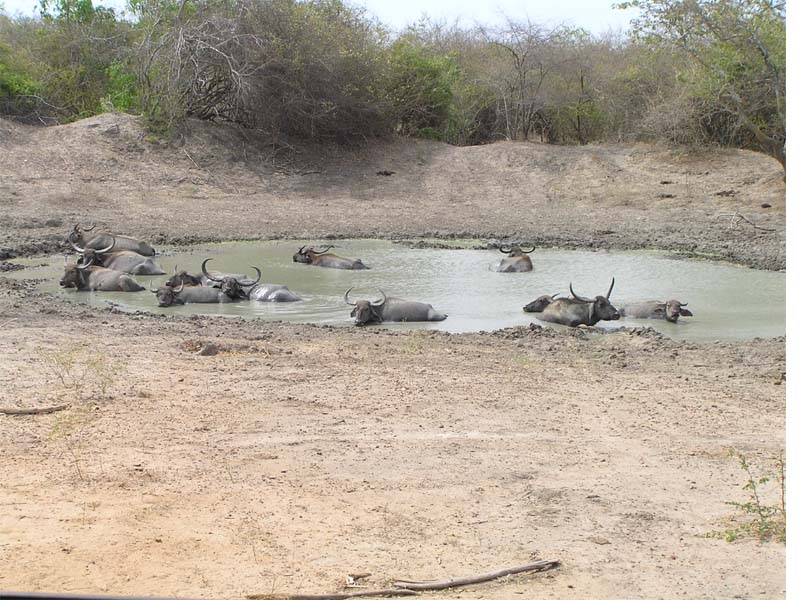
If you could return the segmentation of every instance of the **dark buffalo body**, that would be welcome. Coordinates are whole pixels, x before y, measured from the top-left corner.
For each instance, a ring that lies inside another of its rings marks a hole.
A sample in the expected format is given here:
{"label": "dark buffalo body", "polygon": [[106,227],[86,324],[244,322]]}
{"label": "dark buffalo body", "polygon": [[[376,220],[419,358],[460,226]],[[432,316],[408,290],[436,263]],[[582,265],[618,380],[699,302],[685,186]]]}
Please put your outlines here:
{"label": "dark buffalo body", "polygon": [[146,289],[128,274],[94,265],[80,265],[68,262],[65,266],[65,272],[59,283],[62,287],[69,288],[73,287],[80,291],[110,291],[133,292],[141,291]]}
{"label": "dark buffalo body", "polygon": [[370,269],[359,259],[350,259],[341,257],[327,252],[332,246],[327,246],[321,250],[303,245],[293,256],[293,261],[310,265],[331,268],[350,270],[361,270]]}
{"label": "dark buffalo body", "polygon": [[164,285],[156,290],[152,290],[156,297],[158,302],[158,306],[163,307],[193,303],[229,303],[236,300],[217,288],[202,286],[187,286],[181,284],[176,287]]}
{"label": "dark buffalo body", "polygon": [[561,298],[546,306],[538,318],[544,321],[556,323],[572,327],[583,325],[592,326],[602,320],[616,320],[620,318],[619,312],[609,301],[610,295],[614,285],[613,277],[612,282],[607,294],[603,296],[597,296],[593,299],[582,297],[574,293],[571,283],[569,288],[574,298]]}
{"label": "dark buffalo body", "polygon": [[371,323],[394,322],[408,322],[441,321],[446,319],[447,315],[437,311],[429,304],[390,297],[386,297],[381,289],[382,300],[374,302],[363,300],[353,302],[349,301],[349,293],[353,288],[349,288],[344,297],[346,303],[354,307],[350,316],[355,318],[355,324],[360,327]]}
{"label": "dark buffalo body", "polygon": [[645,319],[663,319],[673,323],[677,322],[680,316],[693,316],[692,312],[684,308],[689,303],[682,303],[678,300],[672,299],[664,302],[660,301],[647,301],[636,303],[626,305],[620,309],[621,316],[625,317]]}
{"label": "dark buffalo body", "polygon": [[508,249],[504,246],[500,246],[499,250],[508,256],[502,259],[496,269],[499,272],[505,273],[530,272],[533,268],[531,260],[528,255],[535,250],[535,246],[529,250],[525,250],[519,246],[512,246]]}
{"label": "dark buffalo body", "polygon": [[114,239],[114,247],[118,250],[129,250],[137,253],[143,256],[154,256],[156,253],[154,248],[145,242],[137,239],[125,236],[119,236],[103,231],[94,232],[95,226],[87,227],[76,224],[66,241],[95,250],[108,247]]}

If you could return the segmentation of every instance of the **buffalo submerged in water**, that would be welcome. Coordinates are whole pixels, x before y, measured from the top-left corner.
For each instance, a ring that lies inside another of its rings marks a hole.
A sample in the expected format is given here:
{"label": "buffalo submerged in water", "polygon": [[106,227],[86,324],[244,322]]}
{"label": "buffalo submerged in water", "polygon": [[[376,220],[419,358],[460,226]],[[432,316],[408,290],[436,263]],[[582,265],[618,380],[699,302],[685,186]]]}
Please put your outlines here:
{"label": "buffalo submerged in water", "polygon": [[534,245],[530,250],[525,250],[520,246],[516,245],[512,246],[508,249],[503,245],[498,248],[500,252],[509,255],[502,259],[495,269],[497,272],[506,273],[529,272],[533,270],[532,262],[528,255],[536,249]]}
{"label": "buffalo submerged in water", "polygon": [[680,316],[692,317],[694,313],[684,308],[689,303],[682,303],[675,299],[664,301],[648,301],[636,303],[632,303],[624,306],[620,309],[621,316],[625,317],[645,319],[663,319],[669,322],[676,323]]}
{"label": "buffalo submerged in water", "polygon": [[82,264],[97,264],[104,267],[126,273],[138,275],[164,275],[164,270],[150,258],[129,250],[122,250],[116,249],[116,237],[110,235],[110,243],[107,247],[103,247],[98,249],[81,247],[72,241],[69,242],[73,249],[82,256],[81,260]]}
{"label": "buffalo submerged in water", "polygon": [[321,267],[351,270],[365,270],[370,269],[359,259],[352,259],[344,258],[328,252],[333,246],[329,245],[320,251],[312,247],[308,247],[304,245],[293,255],[293,262],[308,264]]}
{"label": "buffalo submerged in water", "polygon": [[448,315],[438,312],[429,304],[389,297],[381,290],[382,299],[375,302],[367,300],[349,301],[350,287],[344,295],[344,302],[354,307],[350,316],[355,318],[355,325],[362,326],[372,323],[381,323],[386,321],[397,322],[405,322],[442,321],[446,319]]}
{"label": "buffalo submerged in water", "polygon": [[614,279],[612,278],[611,286],[605,296],[597,296],[593,299],[580,296],[574,292],[570,282],[570,291],[574,298],[560,298],[547,305],[538,317],[540,320],[574,327],[581,325],[592,326],[602,320],[617,320],[621,317],[619,311],[611,304],[609,299],[614,285]]}
{"label": "buffalo submerged in water", "polygon": [[73,287],[78,291],[138,292],[145,289],[130,275],[122,272],[90,264],[65,263],[65,272],[59,283],[61,287],[69,288]]}

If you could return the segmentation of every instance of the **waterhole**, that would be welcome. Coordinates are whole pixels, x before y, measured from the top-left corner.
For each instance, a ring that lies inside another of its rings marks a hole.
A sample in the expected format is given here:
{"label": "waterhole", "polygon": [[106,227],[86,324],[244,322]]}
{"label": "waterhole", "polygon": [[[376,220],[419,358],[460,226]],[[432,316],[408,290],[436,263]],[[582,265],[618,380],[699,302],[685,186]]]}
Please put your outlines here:
{"label": "waterhole", "polygon": [[[361,258],[371,270],[353,271],[322,268],[292,262],[292,256],[302,241],[234,242],[166,249],[155,259],[169,275],[175,267],[198,273],[203,259],[212,258],[209,269],[255,276],[250,264],[262,269],[262,282],[285,284],[303,298],[303,302],[275,303],[248,301],[230,304],[193,304],[159,309],[152,293],[79,292],[61,289],[57,283],[63,271],[63,256],[21,261],[28,267],[10,276],[40,279],[43,290],[73,301],[99,306],[115,305],[124,310],[140,310],[154,313],[220,315],[342,326],[351,325],[350,308],[343,301],[343,293],[352,286],[351,298],[380,299],[379,287],[388,295],[429,303],[449,317],[437,323],[388,323],[383,326],[395,329],[438,329],[453,332],[487,331],[538,322],[534,314],[522,312],[522,307],[541,294],[568,294],[570,281],[580,296],[605,294],[613,277],[617,280],[610,300],[618,308],[631,301],[674,298],[687,303],[694,317],[681,317],[677,324],[656,320],[622,319],[597,325],[609,329],[625,326],[651,326],[672,338],[697,341],[730,340],[785,335],[785,274],[704,261],[680,260],[660,252],[567,251],[538,249],[530,255],[535,269],[527,273],[496,273],[489,269],[503,257],[497,250],[417,248],[381,240],[339,240],[331,252],[350,258]],[[146,287],[164,282],[168,276],[136,277]]]}

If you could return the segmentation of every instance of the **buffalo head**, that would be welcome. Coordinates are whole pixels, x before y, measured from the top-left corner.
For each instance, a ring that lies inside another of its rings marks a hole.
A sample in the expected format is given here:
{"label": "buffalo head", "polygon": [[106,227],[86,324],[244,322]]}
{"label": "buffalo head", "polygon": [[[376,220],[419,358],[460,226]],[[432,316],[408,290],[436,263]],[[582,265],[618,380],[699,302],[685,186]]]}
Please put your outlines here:
{"label": "buffalo head", "polygon": [[247,299],[247,294],[243,288],[255,285],[261,279],[261,271],[257,267],[250,265],[257,273],[257,280],[247,280],[241,281],[236,278],[231,276],[215,277],[209,274],[206,269],[206,265],[211,259],[207,259],[202,262],[201,269],[204,275],[211,281],[217,283],[212,287],[217,287],[223,293],[232,299]]}
{"label": "buffalo head", "polygon": [[202,281],[201,277],[193,275],[184,270],[178,271],[175,265],[173,275],[165,284],[166,286],[175,287],[181,284],[186,284],[193,286],[201,285]]}
{"label": "buffalo head", "polygon": [[367,300],[361,300],[353,302],[349,301],[349,292],[354,288],[350,287],[346,292],[344,296],[345,303],[354,307],[351,312],[350,316],[355,318],[355,326],[363,326],[374,322],[379,323],[383,323],[382,308],[386,301],[386,297],[383,290],[379,290],[382,295],[382,299],[375,302],[371,302]]}
{"label": "buffalo head", "polygon": [[570,292],[576,301],[587,304],[591,304],[589,315],[590,319],[595,318],[598,320],[618,320],[620,317],[618,310],[611,304],[609,300],[614,284],[614,279],[613,277],[610,287],[605,296],[597,296],[593,299],[580,296],[574,292],[570,282]]}
{"label": "buffalo head", "polygon": [[171,285],[167,282],[164,286],[162,286],[157,289],[153,289],[151,284],[150,291],[154,293],[158,302],[158,307],[167,307],[175,305],[183,305],[184,301],[178,296],[185,286],[182,282],[176,287]]}
{"label": "buffalo head", "polygon": [[68,263],[65,256],[65,272],[58,284],[62,287],[69,288],[73,287],[80,290],[81,288],[85,287],[87,276],[85,272],[91,265],[91,263],[82,264]]}
{"label": "buffalo head", "polygon": [[313,247],[302,245],[293,256],[293,262],[296,262],[308,264],[312,263],[316,255],[323,254],[335,246],[330,245],[326,246],[323,249],[319,250]]}
{"label": "buffalo head", "polygon": [[688,303],[681,303],[677,300],[673,299],[671,300],[667,300],[665,304],[665,314],[664,318],[668,321],[673,323],[677,322],[679,316],[693,316],[692,312],[682,307],[688,306]]}
{"label": "buffalo head", "polygon": [[85,245],[88,240],[86,238],[85,233],[94,230],[96,226],[94,223],[90,226],[84,226],[78,223],[77,222],[68,236],[66,241],[71,244],[76,243]]}
{"label": "buffalo head", "polygon": [[549,305],[554,302],[558,293],[551,295],[543,295],[537,298],[523,307],[524,312],[541,312]]}
{"label": "buffalo head", "polygon": [[505,245],[502,245],[498,248],[502,253],[507,254],[511,257],[520,257],[531,253],[535,250],[535,246],[532,246],[530,250],[524,250],[521,246],[515,245],[512,246],[508,249],[506,249]]}

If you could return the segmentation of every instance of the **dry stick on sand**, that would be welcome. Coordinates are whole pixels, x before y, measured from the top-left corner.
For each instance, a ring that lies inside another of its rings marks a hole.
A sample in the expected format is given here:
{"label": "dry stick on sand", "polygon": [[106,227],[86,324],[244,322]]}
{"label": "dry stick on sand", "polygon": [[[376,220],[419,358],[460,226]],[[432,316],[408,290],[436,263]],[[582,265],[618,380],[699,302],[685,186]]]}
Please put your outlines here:
{"label": "dry stick on sand", "polygon": [[352,598],[376,596],[388,597],[409,596],[418,596],[418,593],[410,590],[386,589],[339,593],[316,595],[294,594],[258,594],[245,596],[249,600],[346,600]]}
{"label": "dry stick on sand", "polygon": [[419,581],[399,580],[394,582],[394,586],[402,588],[421,591],[428,590],[440,590],[455,587],[485,582],[508,575],[531,571],[537,571],[548,570],[560,566],[560,561],[545,560],[541,560],[532,563],[495,572],[469,577],[439,580]]}
{"label": "dry stick on sand", "polygon": [[20,409],[14,408],[4,408],[0,407],[0,414],[13,415],[24,415],[47,414],[67,409],[70,405],[68,404],[55,406],[38,408],[24,408]]}
{"label": "dry stick on sand", "polygon": [[247,600],[346,600],[351,598],[375,596],[417,596],[419,591],[426,591],[439,590],[485,582],[508,575],[532,571],[544,571],[560,566],[560,562],[551,560],[541,560],[532,563],[495,572],[469,577],[439,580],[419,581],[397,580],[393,585],[400,589],[386,589],[345,593],[338,593],[318,595],[264,594],[246,595]]}
{"label": "dry stick on sand", "polygon": [[743,215],[737,211],[736,211],[732,213],[720,213],[714,217],[715,220],[721,217],[730,217],[731,219],[729,229],[732,229],[740,223],[741,221],[745,221],[756,229],[771,232],[777,231],[775,229],[763,227],[755,224],[754,222]]}

